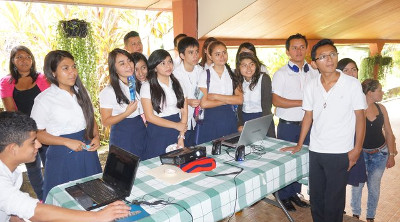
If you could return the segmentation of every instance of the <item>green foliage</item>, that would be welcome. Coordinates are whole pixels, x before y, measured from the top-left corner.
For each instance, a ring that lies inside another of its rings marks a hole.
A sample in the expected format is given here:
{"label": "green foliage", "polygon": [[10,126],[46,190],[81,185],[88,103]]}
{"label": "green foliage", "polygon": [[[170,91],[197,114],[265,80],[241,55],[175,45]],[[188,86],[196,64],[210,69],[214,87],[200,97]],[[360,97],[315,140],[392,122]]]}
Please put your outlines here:
{"label": "green foliage", "polygon": [[390,72],[393,66],[393,61],[392,57],[388,57],[380,55],[374,55],[376,56],[372,56],[364,58],[361,63],[360,69],[360,73],[359,75],[360,81],[362,81],[369,78],[374,78],[374,69],[375,65],[378,65],[378,70],[377,79],[382,82],[385,78],[386,77],[386,73]]}
{"label": "green foliage", "polygon": [[[99,88],[97,74],[97,68],[98,60],[97,51],[98,51],[94,41],[92,28],[90,24],[87,23],[87,34],[85,38],[77,37],[67,37],[65,30],[62,25],[64,21],[60,21],[57,27],[56,48],[58,49],[65,50],[69,52],[73,55],[79,71],[79,75],[81,80],[85,86],[91,98],[94,108],[96,122],[100,123],[99,103],[98,96],[99,92]],[[103,136],[100,141],[106,142],[106,140]],[[72,28],[78,28],[77,26]]]}

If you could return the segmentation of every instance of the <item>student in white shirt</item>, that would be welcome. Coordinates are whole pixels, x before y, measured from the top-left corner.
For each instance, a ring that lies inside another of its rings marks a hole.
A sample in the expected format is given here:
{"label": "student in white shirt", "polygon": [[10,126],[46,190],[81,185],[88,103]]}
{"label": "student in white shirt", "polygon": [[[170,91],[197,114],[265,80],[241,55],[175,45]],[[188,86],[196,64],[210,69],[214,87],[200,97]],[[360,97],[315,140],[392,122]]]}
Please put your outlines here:
{"label": "student in white shirt", "polygon": [[362,90],[360,82],[355,78],[349,76],[336,69],[338,61],[338,53],[333,41],[327,39],[323,39],[313,46],[311,53],[312,60],[311,65],[319,70],[321,75],[307,83],[304,90],[303,107],[305,112],[301,127],[301,131],[299,140],[296,146],[281,149],[287,151],[297,152],[301,149],[307,133],[312,126],[310,137],[309,156],[309,164],[310,172],[309,177],[311,212],[314,222],[339,221],[343,221],[343,211],[345,206],[346,186],[348,178],[348,172],[354,166],[361,152],[365,133],[365,123],[366,119],[364,111],[367,107],[366,100]]}
{"label": "student in white shirt", "polygon": [[[109,53],[108,59],[108,63],[110,80],[110,84],[105,87],[99,94],[101,120],[104,126],[111,126],[110,137],[110,145],[115,145],[138,156],[143,160],[144,156],[146,136],[146,128],[141,117],[142,111],[139,95],[135,91],[135,99],[130,98],[130,90],[128,86],[128,77],[134,75],[135,67],[130,55],[127,51],[117,48]],[[136,84],[141,81],[136,80]]]}
{"label": "student in white shirt", "polygon": [[121,201],[117,201],[97,212],[80,211],[67,209],[51,205],[40,203],[38,199],[31,198],[28,193],[19,191],[23,181],[22,172],[16,167],[23,163],[28,163],[34,161],[41,145],[37,139],[37,127],[35,121],[28,116],[19,112],[1,112],[0,115],[0,221],[23,221],[28,220],[33,222],[38,221],[110,221],[119,218],[128,216],[130,208]]}
{"label": "student in white shirt", "polygon": [[200,62],[199,65],[205,70],[209,69],[212,65],[213,63],[209,54],[208,53],[208,47],[212,42],[217,41],[217,39],[213,37],[209,37],[204,41],[201,52],[202,57]]}
{"label": "student in white shirt", "polygon": [[31,114],[31,117],[36,121],[38,128],[38,138],[41,143],[50,145],[46,154],[46,163],[44,176],[43,195],[44,200],[51,189],[56,186],[63,183],[82,178],[102,172],[97,152],[97,150],[100,146],[98,127],[95,121],[93,107],[88,94],[79,77],[77,68],[73,57],[68,51],[56,50],[48,53],[45,58],[44,65],[44,72],[51,85],[48,89],[39,94],[35,99]]}
{"label": "student in white shirt", "polygon": [[199,43],[195,38],[191,37],[186,37],[179,42],[178,46],[179,54],[182,60],[180,65],[174,69],[174,75],[179,81],[182,87],[187,98],[188,108],[188,126],[185,137],[185,146],[191,146],[195,145],[195,130],[196,122],[194,116],[195,109],[196,107],[200,108],[199,88],[197,86],[199,79],[200,75],[203,71],[202,67],[198,66],[199,54]]}
{"label": "student in white shirt", "polygon": [[234,105],[239,105],[243,103],[243,98],[242,93],[239,88],[239,82],[230,68],[226,63],[228,57],[226,45],[219,41],[214,41],[208,47],[209,51],[208,52],[214,64],[210,69],[206,70],[201,74],[198,86],[204,95],[201,100],[200,106],[204,109],[204,120],[196,125],[196,135],[198,144],[206,142],[237,132],[237,119]]}
{"label": "student in white shirt", "polygon": [[135,72],[136,80],[138,80],[136,83],[136,88],[137,92],[140,92],[141,86],[143,82],[147,81],[148,67],[148,63],[147,59],[143,54],[136,52],[135,53],[131,53],[133,64],[134,62],[135,68]]}
{"label": "student in white shirt", "polygon": [[[239,77],[240,86],[243,93],[243,105],[238,105],[238,131],[242,131],[243,126],[246,121],[271,114],[272,100],[271,78],[265,73],[260,71],[260,64],[256,56],[253,53],[243,52],[238,55],[236,63],[235,75]],[[272,122],[268,131],[267,135],[270,137],[275,137],[275,128],[273,122]]]}
{"label": "student in white shirt", "polygon": [[178,147],[184,147],[185,134],[187,127],[187,102],[182,88],[179,82],[172,73],[174,68],[172,59],[169,53],[166,50],[160,49],[153,52],[150,56],[148,61],[149,65],[148,82],[143,83],[140,94],[145,116],[148,124],[147,129],[146,158],[152,158],[165,153],[165,149],[170,145],[176,143]]}
{"label": "student in white shirt", "polygon": [[187,35],[183,33],[181,33],[176,36],[175,36],[174,40],[174,44],[175,58],[173,60],[175,69],[178,65],[180,65],[182,61],[180,56],[179,54],[178,45],[181,40],[186,37],[187,37]]}

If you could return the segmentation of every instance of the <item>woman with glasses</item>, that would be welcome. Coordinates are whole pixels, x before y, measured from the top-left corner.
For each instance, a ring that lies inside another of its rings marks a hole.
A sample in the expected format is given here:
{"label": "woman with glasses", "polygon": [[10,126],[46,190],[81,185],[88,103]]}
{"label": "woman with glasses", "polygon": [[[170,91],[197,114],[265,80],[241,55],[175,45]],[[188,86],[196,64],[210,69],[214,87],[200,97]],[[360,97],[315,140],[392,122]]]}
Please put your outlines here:
{"label": "woman with glasses", "polygon": [[46,162],[44,178],[43,195],[44,201],[48,193],[52,188],[60,184],[97,174],[102,172],[98,155],[97,150],[100,146],[98,127],[94,117],[94,110],[88,93],[79,77],[77,68],[73,57],[69,52],[61,50],[56,50],[48,53],[45,58],[44,63],[44,72],[47,79],[51,82],[51,86],[36,97],[34,103],[32,110],[31,117],[36,121],[38,130],[37,135],[39,142],[50,145],[46,154]]}
{"label": "woman with glasses", "polygon": [[[6,111],[19,111],[29,116],[30,116],[34,100],[38,94],[48,88],[50,84],[47,81],[45,75],[37,72],[35,59],[31,51],[26,46],[17,46],[12,49],[10,57],[10,74],[4,77],[0,80],[1,84],[1,89],[0,94]],[[47,146],[42,146],[38,153],[34,162],[25,164],[27,169],[28,178],[39,200],[43,200],[43,193],[42,189],[43,183],[43,179],[41,165],[41,161],[45,165]]]}
{"label": "woman with glasses", "polygon": [[172,144],[177,144],[177,148],[184,148],[185,133],[187,128],[187,102],[181,86],[179,82],[172,73],[174,68],[172,58],[166,50],[160,49],[153,52],[150,56],[148,62],[149,66],[148,77],[148,82],[143,83],[140,91],[141,101],[147,122],[146,154],[145,156],[147,159],[155,157],[165,153],[167,147]]}
{"label": "woman with glasses", "polygon": [[[101,91],[99,96],[100,104],[100,111],[102,123],[106,127],[111,126],[109,145],[115,145],[138,156],[143,160],[144,156],[146,136],[146,128],[141,117],[142,111],[139,95],[135,92],[135,97],[132,101],[130,97],[130,90],[128,86],[128,77],[134,75],[135,65],[131,59],[131,55],[127,51],[117,48],[109,52],[108,61],[110,83]],[[140,80],[136,79],[136,85],[140,84]]]}
{"label": "woman with glasses", "polygon": [[[261,70],[260,65],[256,56],[253,53],[243,52],[237,56],[235,75],[239,77],[239,83],[240,89],[243,93],[243,105],[238,105],[238,131],[242,131],[243,126],[246,121],[271,114],[272,100],[272,93],[271,78],[266,73],[259,71]],[[267,135],[270,137],[275,137],[275,129],[274,124],[271,124]]]}

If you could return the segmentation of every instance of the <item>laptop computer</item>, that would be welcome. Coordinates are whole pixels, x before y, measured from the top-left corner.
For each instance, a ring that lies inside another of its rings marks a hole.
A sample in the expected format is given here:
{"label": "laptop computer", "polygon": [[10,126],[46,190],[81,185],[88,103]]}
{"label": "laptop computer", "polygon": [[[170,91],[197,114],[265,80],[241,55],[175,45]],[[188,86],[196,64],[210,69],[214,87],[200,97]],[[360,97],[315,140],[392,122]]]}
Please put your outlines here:
{"label": "laptop computer", "polygon": [[65,189],[85,210],[91,210],[108,204],[118,200],[122,200],[130,195],[131,190],[133,186],[140,160],[139,157],[114,145],[111,145],[102,177],[74,185]]}
{"label": "laptop computer", "polygon": [[269,115],[263,116],[258,118],[247,121],[245,123],[241,133],[236,133],[223,137],[222,140],[221,144],[230,147],[235,148],[241,145],[249,145],[260,140],[264,139],[266,136],[269,128],[272,121],[273,115],[271,114]]}

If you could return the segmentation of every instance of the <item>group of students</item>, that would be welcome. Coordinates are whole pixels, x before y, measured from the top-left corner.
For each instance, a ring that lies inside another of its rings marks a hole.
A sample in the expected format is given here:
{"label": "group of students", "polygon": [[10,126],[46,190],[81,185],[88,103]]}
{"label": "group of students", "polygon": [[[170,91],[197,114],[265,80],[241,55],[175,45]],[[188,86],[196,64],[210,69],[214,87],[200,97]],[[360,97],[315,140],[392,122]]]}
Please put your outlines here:
{"label": "group of students", "polygon": [[[213,37],[206,39],[201,51],[197,39],[182,34],[177,36],[174,41],[179,59],[174,59],[167,50],[157,49],[147,58],[142,53],[143,47],[138,33],[132,30],[124,38],[125,49],[114,49],[109,53],[108,62],[110,83],[99,93],[101,121],[104,126],[111,126],[110,142],[137,155],[143,160],[155,157],[166,152],[166,147],[174,143],[176,147],[186,147],[210,141],[241,130],[244,122],[271,113],[272,103],[277,107],[276,114],[279,118],[276,138],[300,143],[295,147],[284,149],[296,152],[310,139],[310,186],[311,208],[314,221],[340,221],[344,206],[345,182],[348,177],[347,170],[356,162],[363,146],[367,168],[365,174],[379,184],[383,169],[379,178],[368,167],[367,158],[374,159],[377,152],[388,158],[380,160],[389,168],[394,165],[394,139],[386,111],[382,105],[371,106],[382,99],[381,86],[374,80],[369,80],[363,85],[365,95],[362,94],[361,85],[355,78],[350,78],[335,69],[339,66],[336,46],[329,40],[322,40],[314,46],[311,52],[312,60],[310,65],[304,60],[308,45],[305,36],[298,34],[290,36],[286,43],[286,52],[291,61],[275,73],[272,81],[265,66],[258,59],[254,45],[248,42],[241,44],[237,52],[234,70],[227,64],[227,46]],[[7,111],[20,111],[32,117],[37,125],[37,140],[49,146],[42,157],[37,155],[31,171],[27,165],[30,180],[39,199],[44,201],[51,188],[63,183],[102,172],[96,149],[100,146],[98,126],[94,118],[94,110],[88,94],[81,81],[72,55],[68,51],[54,50],[45,55],[44,74],[37,73],[33,53],[23,45],[12,49],[10,60],[10,74],[1,80],[1,97]],[[310,206],[297,196],[300,191],[300,184],[294,183],[279,191],[285,206],[290,210],[295,210],[291,201],[301,207]],[[369,139],[380,129],[385,128],[385,137],[380,136],[380,141],[388,146],[364,141],[364,108],[371,125],[375,125],[374,116],[382,114],[382,124],[376,125]],[[136,96],[131,100],[128,84],[128,76],[136,76]],[[337,156],[323,155],[336,153],[343,161],[343,167],[337,172]],[[373,220],[376,211],[368,204],[368,218]],[[359,203],[355,199],[353,209],[354,215],[360,215]],[[44,181],[40,172],[40,158],[45,166]],[[275,129],[272,123],[267,135],[275,138]],[[355,71],[347,63],[342,70]],[[376,204],[380,191],[374,193]],[[367,180],[369,191],[374,186]],[[354,192],[360,194],[362,187]],[[335,184],[327,178],[334,178]],[[325,166],[329,171],[325,176]]]}

